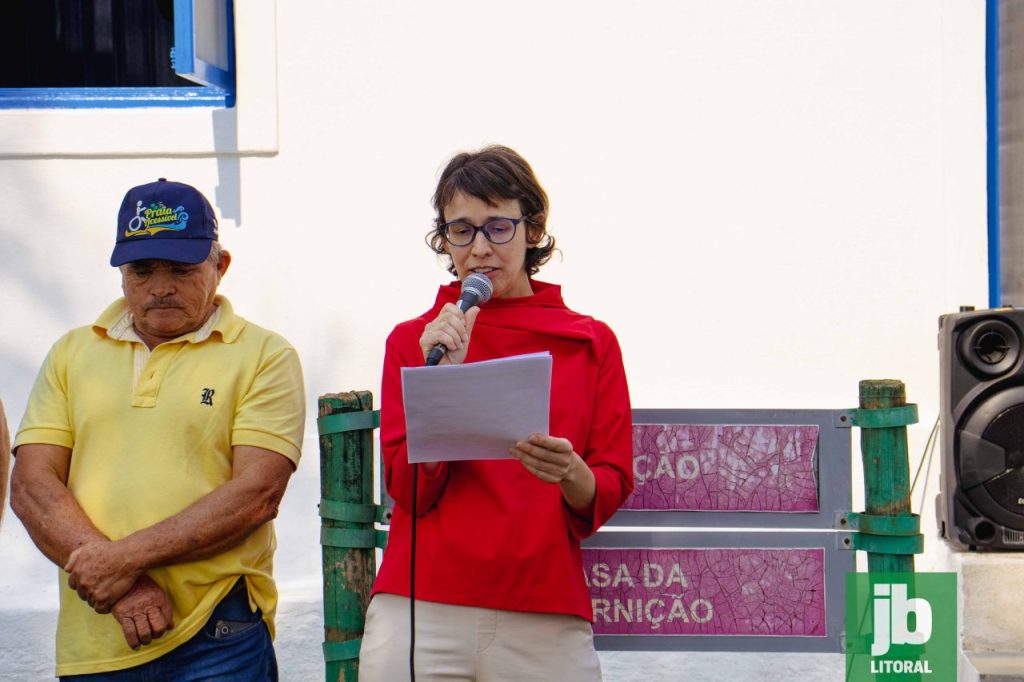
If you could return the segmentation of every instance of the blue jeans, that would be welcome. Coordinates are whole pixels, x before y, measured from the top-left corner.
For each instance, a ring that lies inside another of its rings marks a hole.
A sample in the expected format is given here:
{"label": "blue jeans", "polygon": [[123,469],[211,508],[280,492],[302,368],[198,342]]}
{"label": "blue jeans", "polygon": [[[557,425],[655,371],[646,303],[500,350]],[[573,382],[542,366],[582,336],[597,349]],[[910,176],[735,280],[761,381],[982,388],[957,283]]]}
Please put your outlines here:
{"label": "blue jeans", "polygon": [[204,627],[188,641],[154,661],[124,670],[82,675],[62,676],[61,682],[275,682],[278,678],[277,663],[269,631],[258,608],[255,613],[249,611],[248,595],[243,578],[216,607]]}

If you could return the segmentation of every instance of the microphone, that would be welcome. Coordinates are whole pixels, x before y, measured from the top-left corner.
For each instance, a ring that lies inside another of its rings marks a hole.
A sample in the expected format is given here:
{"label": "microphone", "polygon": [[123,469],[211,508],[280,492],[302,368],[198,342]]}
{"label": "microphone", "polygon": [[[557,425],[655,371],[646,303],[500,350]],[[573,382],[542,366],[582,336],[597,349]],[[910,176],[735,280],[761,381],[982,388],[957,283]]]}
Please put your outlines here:
{"label": "microphone", "polygon": [[[490,299],[493,291],[493,286],[489,278],[483,274],[475,273],[470,275],[463,280],[460,296],[457,303],[458,307],[464,312],[476,305],[482,305]],[[443,343],[438,343],[431,350],[425,362],[425,366],[434,366],[438,364],[443,356],[448,350]]]}

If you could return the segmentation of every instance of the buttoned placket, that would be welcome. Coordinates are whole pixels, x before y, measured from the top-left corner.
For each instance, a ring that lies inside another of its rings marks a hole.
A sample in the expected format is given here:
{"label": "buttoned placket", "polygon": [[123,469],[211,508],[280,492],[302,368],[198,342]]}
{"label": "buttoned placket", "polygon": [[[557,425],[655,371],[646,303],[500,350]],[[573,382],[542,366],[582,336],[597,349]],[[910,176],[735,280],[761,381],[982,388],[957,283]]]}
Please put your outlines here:
{"label": "buttoned placket", "polygon": [[133,366],[131,390],[132,394],[132,407],[155,407],[163,379],[174,357],[184,344],[189,342],[189,336],[195,335],[191,340],[197,343],[204,341],[209,337],[220,317],[219,306],[200,329],[168,342],[160,344],[151,350],[136,332],[133,325],[133,317],[128,310],[108,331],[108,336],[116,340],[131,343],[133,350],[132,360]]}

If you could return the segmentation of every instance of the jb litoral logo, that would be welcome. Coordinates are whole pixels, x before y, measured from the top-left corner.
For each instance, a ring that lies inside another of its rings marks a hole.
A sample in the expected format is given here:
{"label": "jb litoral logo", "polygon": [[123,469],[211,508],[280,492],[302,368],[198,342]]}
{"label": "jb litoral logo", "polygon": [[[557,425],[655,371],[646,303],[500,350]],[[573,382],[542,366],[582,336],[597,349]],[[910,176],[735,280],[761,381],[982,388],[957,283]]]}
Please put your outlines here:
{"label": "jb litoral logo", "polygon": [[[930,639],[932,628],[932,615],[930,603],[922,598],[907,598],[907,585],[902,583],[879,583],[874,585],[873,609],[874,613],[874,636],[871,648],[871,657],[880,657],[888,653],[892,644],[908,644],[923,645]],[[915,616],[916,624],[913,631],[909,630],[911,616]]]}
{"label": "jb litoral logo", "polygon": [[956,636],[956,573],[860,573],[846,575],[847,681],[851,682],[927,680],[931,682],[954,682],[956,678],[957,643]]}

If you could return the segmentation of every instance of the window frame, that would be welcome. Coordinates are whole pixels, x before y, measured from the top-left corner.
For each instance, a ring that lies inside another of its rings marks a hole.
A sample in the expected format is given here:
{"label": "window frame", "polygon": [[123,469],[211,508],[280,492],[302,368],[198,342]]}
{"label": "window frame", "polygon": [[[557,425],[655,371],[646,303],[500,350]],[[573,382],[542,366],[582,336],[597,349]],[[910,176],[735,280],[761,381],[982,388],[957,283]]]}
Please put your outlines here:
{"label": "window frame", "polygon": [[0,136],[0,160],[50,158],[110,158],[171,157],[272,156],[279,153],[279,123],[276,0],[246,0],[233,3],[235,50],[237,105],[230,108],[210,106],[168,106],[151,100],[148,106],[79,108],[67,107],[0,109],[0,129],[18,132]]}
{"label": "window frame", "polygon": [[194,87],[173,86],[169,87],[108,87],[0,88],[0,109],[71,109],[165,107],[211,107],[230,108],[235,106],[234,0],[226,0],[226,41],[228,68],[224,69],[201,59],[196,52],[195,0],[174,0],[174,45],[171,49],[171,66],[178,76],[196,82]]}

